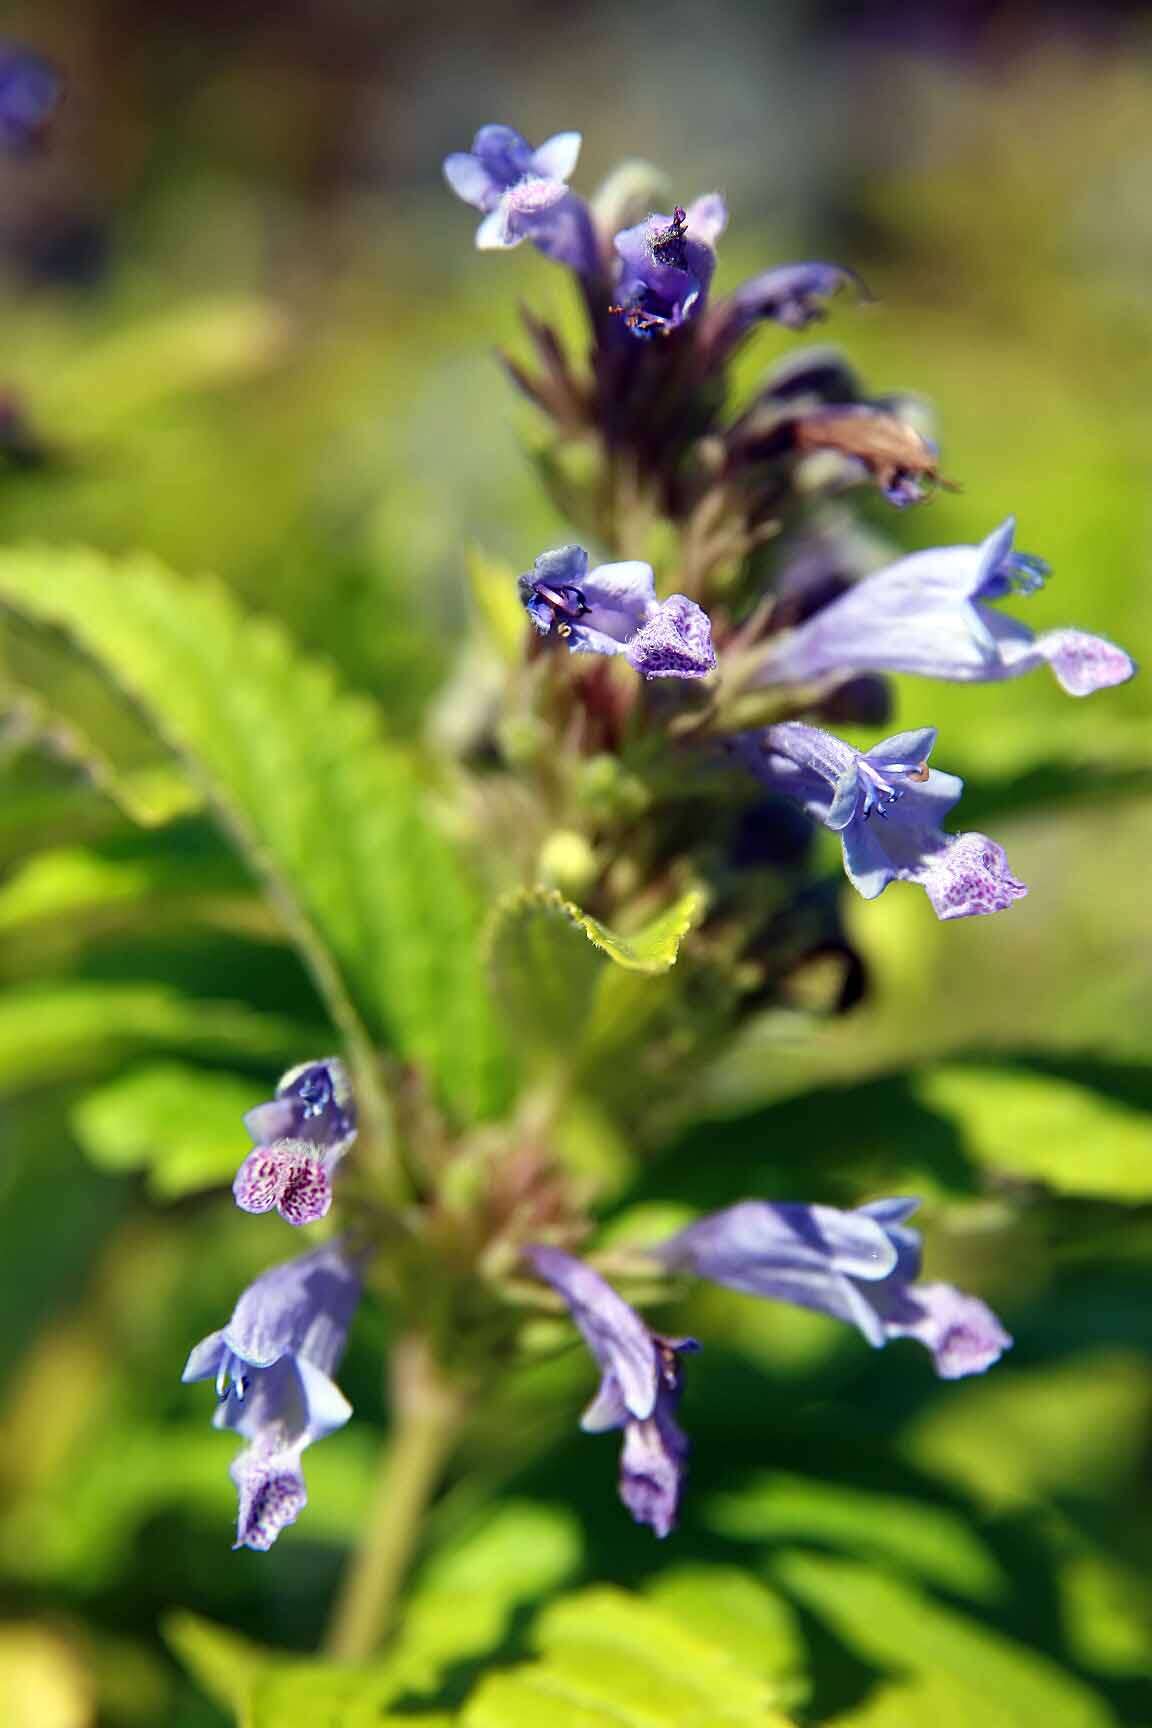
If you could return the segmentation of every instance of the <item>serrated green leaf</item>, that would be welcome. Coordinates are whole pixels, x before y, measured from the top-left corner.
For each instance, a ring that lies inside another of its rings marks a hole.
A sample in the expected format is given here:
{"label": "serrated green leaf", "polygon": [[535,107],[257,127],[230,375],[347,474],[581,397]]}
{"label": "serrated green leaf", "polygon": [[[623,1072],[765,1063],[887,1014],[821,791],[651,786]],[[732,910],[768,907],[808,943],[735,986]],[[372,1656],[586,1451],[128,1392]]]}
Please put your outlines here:
{"label": "serrated green leaf", "polygon": [[971,1381],[951,1389],[948,1399],[932,1404],[904,1434],[900,1449],[915,1465],[948,1479],[992,1508],[1020,1507],[1050,1494],[1100,1498],[1123,1493],[1138,1474],[1152,1407],[1152,1394],[1142,1353],[1113,1347],[1088,1352],[1072,1360]]}
{"label": "serrated green leaf", "polygon": [[[1115,1728],[1112,1714],[1079,1679],[1042,1654],[1008,1638],[989,1625],[942,1606],[912,1586],[861,1564],[796,1553],[778,1558],[771,1571],[849,1645],[902,1680],[909,1675],[918,1686],[922,1675],[931,1683],[931,1694],[967,1700],[968,1720],[987,1728],[1033,1728],[1042,1723],[1059,1723],[1061,1728]],[[898,1716],[869,1716],[866,1710],[859,1719],[877,1728],[881,1720],[895,1728]],[[853,1723],[852,1715],[837,1720]]]}
{"label": "serrated green leaf", "polygon": [[427,1693],[450,1665],[481,1656],[500,1645],[516,1606],[548,1595],[573,1575],[582,1559],[583,1543],[577,1518],[562,1508],[510,1500],[488,1514],[473,1532],[455,1536],[423,1569],[420,1585],[406,1611],[399,1638],[390,1653],[408,1688]]}
{"label": "serrated green leaf", "polygon": [[932,1068],[917,1080],[917,1090],[929,1107],[955,1121],[971,1154],[995,1173],[1038,1178],[1061,1192],[1129,1200],[1152,1197],[1152,1114],[1126,1106],[1099,1093],[1050,1074],[1041,1075],[1008,1066],[953,1064]]}
{"label": "serrated green leaf", "polygon": [[147,1169],[151,1191],[160,1198],[173,1198],[229,1182],[248,1146],[242,1125],[243,1113],[258,1101],[259,1088],[239,1077],[176,1063],[158,1063],[139,1067],[84,1095],[72,1112],[73,1130],[80,1145],[99,1168],[113,1172]]}
{"label": "serrated green leaf", "polygon": [[706,906],[706,896],[701,889],[693,888],[637,931],[627,935],[615,932],[567,902],[562,902],[565,913],[577,923],[591,942],[624,970],[649,975],[656,975],[667,971],[675,964],[682,939],[699,920]]}
{"label": "serrated green leaf", "polygon": [[607,1587],[565,1598],[544,1611],[536,1623],[533,1639],[543,1654],[537,1664],[485,1678],[461,1716],[462,1728],[786,1728],[786,1719],[773,1706],[773,1690],[758,1674],[744,1667],[722,1644],[710,1641],[644,1600]]}
{"label": "serrated green leaf", "polygon": [[373,706],[340,690],[331,671],[300,656],[273,620],[247,618],[216,582],[182,582],[146,558],[113,561],[91,552],[20,549],[0,554],[0,602],[29,619],[62,627],[132,697],[212,798],[223,819],[264,880],[339,1024],[362,1058],[373,1039],[383,1039],[433,1072],[447,1098],[465,1113],[484,1113],[500,1095],[498,1040],[487,1006],[478,946],[479,908],[476,894],[428,808],[426,772],[383,741]]}
{"label": "serrated green leaf", "polygon": [[559,895],[550,890],[528,890],[513,894],[498,907],[490,938],[489,963],[493,989],[517,1041],[523,1041],[531,1052],[548,1051],[554,1059],[565,1059],[591,1011],[603,963]]}
{"label": "serrated green leaf", "polygon": [[302,1659],[292,1653],[258,1645],[196,1615],[179,1612],[169,1616],[163,1627],[168,1643],[210,1695],[234,1713],[238,1728],[380,1728],[387,1719],[380,1712],[396,1695],[399,1685],[389,1663],[352,1667]]}
{"label": "serrated green leaf", "polygon": [[795,1703],[806,1689],[807,1648],[794,1610],[786,1600],[749,1572],[732,1566],[686,1564],[658,1573],[644,1593],[662,1613],[721,1648],[751,1672],[771,1682],[786,1703]]}
{"label": "serrated green leaf", "polygon": [[54,676],[50,681],[51,699],[40,690],[32,690],[6,667],[0,677],[0,705],[21,733],[34,737],[56,756],[79,767],[131,820],[144,827],[159,827],[199,808],[203,796],[176,764],[141,762],[123,753],[123,739],[117,726],[84,695],[78,698]]}
{"label": "serrated green leaf", "polygon": [[8,990],[0,996],[0,1092],[15,1092],[89,1073],[132,1052],[163,1051],[252,1059],[286,1066],[298,1058],[300,1050],[323,1047],[324,1030],[258,1013],[234,1003],[191,999],[158,985],[116,984],[64,984],[53,987]]}
{"label": "serrated green leaf", "polygon": [[43,851],[12,872],[0,887],[0,936],[28,936],[39,943],[45,925],[75,927],[85,934],[107,932],[146,921],[151,930],[161,916],[177,913],[183,921],[212,924],[258,939],[280,940],[281,931],[231,858],[211,859],[143,852],[130,855],[109,854],[74,846]]}
{"label": "serrated green leaf", "polygon": [[651,976],[667,972],[675,963],[682,938],[699,919],[706,902],[702,890],[691,889],[639,930],[626,936],[615,932],[552,889],[542,887],[517,891],[498,907],[491,940],[492,959],[501,985],[539,1005],[530,1011],[537,1022],[546,1013],[562,1017],[566,1003],[575,1004],[580,1019],[587,1010],[599,974],[597,967],[589,965],[586,946],[570,939],[575,932],[625,971]]}
{"label": "serrated green leaf", "polygon": [[733,1493],[718,1496],[704,1509],[707,1523],[724,1536],[776,1544],[798,1539],[884,1561],[940,1587],[981,1600],[994,1599],[1004,1584],[998,1566],[968,1523],[946,1508],[915,1500],[781,1473],[755,1478]]}

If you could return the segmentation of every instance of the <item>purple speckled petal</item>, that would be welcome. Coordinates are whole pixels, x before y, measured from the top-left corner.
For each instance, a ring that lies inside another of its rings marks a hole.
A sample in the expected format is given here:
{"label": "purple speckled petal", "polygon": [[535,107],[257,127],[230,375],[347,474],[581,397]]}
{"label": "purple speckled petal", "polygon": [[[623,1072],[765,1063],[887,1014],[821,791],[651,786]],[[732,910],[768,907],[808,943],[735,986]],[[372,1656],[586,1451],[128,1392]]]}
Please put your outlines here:
{"label": "purple speckled petal", "polygon": [[322,1163],[314,1156],[307,1154],[296,1159],[288,1173],[278,1204],[279,1215],[292,1226],[301,1227],[318,1221],[327,1215],[332,1203],[331,1181]]}
{"label": "purple speckled petal", "polygon": [[239,1505],[235,1548],[247,1547],[263,1553],[269,1550],[282,1530],[295,1521],[308,1502],[298,1449],[281,1450],[253,1445],[240,1454],[230,1467],[230,1473],[238,1491]]}
{"label": "purple speckled petal", "polygon": [[233,1191],[237,1206],[250,1213],[259,1214],[273,1209],[278,1203],[284,1190],[293,1161],[290,1156],[286,1156],[281,1145],[257,1145],[243,1161],[233,1182]]}
{"label": "purple speckled petal", "polygon": [[929,855],[913,879],[918,880],[925,889],[935,912],[941,920],[988,914],[1005,910],[1028,892],[1027,887],[1011,874],[1004,848],[983,834],[970,832],[948,838],[947,844]]}
{"label": "purple speckled petal", "polygon": [[712,642],[710,621],[706,613],[693,601],[682,595],[673,595],[661,604],[628,644],[627,656],[633,668],[647,678],[662,677],[698,678],[706,676],[716,668],[717,661]]}
{"label": "purple speckled petal", "polygon": [[883,1317],[889,1337],[914,1337],[931,1351],[939,1378],[956,1379],[988,1370],[1014,1342],[997,1317],[983,1301],[943,1283],[917,1284],[897,1293]]}
{"label": "purple speckled petal", "polygon": [[[1070,628],[1063,628],[1043,633],[1035,639],[1034,655],[1049,664],[1062,688],[1072,696],[1083,697],[1102,689],[1123,684],[1133,677],[1137,669],[1134,661],[1123,649],[1104,638]],[[1013,649],[1006,645],[1003,656],[1006,666],[1013,669]]]}

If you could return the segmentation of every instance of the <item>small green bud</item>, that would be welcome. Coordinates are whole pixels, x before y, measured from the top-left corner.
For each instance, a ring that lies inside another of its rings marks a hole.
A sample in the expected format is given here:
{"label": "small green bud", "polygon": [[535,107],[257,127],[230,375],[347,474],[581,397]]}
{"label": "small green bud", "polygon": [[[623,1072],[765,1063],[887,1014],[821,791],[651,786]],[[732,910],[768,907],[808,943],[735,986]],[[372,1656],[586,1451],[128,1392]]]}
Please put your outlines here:
{"label": "small green bud", "polygon": [[562,829],[553,832],[542,845],[537,864],[537,876],[540,881],[568,896],[579,900],[596,879],[601,869],[595,851],[587,839],[576,830]]}

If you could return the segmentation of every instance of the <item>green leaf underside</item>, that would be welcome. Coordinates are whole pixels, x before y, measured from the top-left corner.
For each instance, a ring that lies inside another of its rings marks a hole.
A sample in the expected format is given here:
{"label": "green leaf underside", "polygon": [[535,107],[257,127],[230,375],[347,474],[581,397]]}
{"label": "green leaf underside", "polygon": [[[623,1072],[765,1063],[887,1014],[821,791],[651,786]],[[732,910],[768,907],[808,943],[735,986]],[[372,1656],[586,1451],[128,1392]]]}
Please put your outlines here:
{"label": "green leaf underside", "polygon": [[971,1155],[997,1173],[1040,1179],[1062,1193],[1141,1201],[1152,1195],[1152,1115],[1060,1077],[990,1063],[979,1065],[944,1064],[926,1071],[917,1079],[917,1089],[928,1105],[961,1125]]}
{"label": "green leaf underside", "polygon": [[0,996],[0,1093],[21,1091],[93,1071],[134,1051],[168,1051],[287,1065],[304,1049],[320,1048],[325,1034],[300,1022],[266,1016],[234,1003],[194,999],[155,984],[64,984],[56,986],[9,990]]}
{"label": "green leaf underside", "polygon": [[111,1173],[146,1169],[153,1192],[160,1198],[173,1198],[229,1182],[249,1146],[241,1124],[243,1113],[258,1101],[259,1087],[239,1077],[172,1062],[142,1065],[88,1093],[73,1110],[73,1131],[92,1162]]}
{"label": "green leaf underside", "polygon": [[981,1600],[995,1599],[1004,1585],[998,1566],[969,1524],[952,1510],[919,1501],[774,1471],[712,1501],[704,1513],[711,1528],[737,1540],[774,1543],[799,1539],[828,1545],[903,1569],[941,1588]]}
{"label": "green leaf underside", "polygon": [[[891,1711],[880,1709],[885,1692],[859,1712],[837,1717],[837,1728],[866,1723],[872,1728],[896,1728],[901,1721],[979,1722],[982,1728],[1033,1728],[1042,1723],[1060,1724],[1060,1728],[1111,1728],[1112,1714],[1079,1680],[1049,1658],[1010,1639],[983,1622],[940,1605],[914,1587],[860,1564],[797,1553],[781,1556],[773,1565],[773,1574],[854,1649],[890,1673],[896,1684]],[[899,1715],[899,1703],[931,1707],[929,1717]],[[945,1700],[946,1714],[941,1718],[934,1713],[937,1700]]]}
{"label": "green leaf underside", "polygon": [[116,561],[82,550],[17,549],[0,554],[0,602],[28,619],[63,628],[133,700],[210,796],[232,834],[264,880],[339,1024],[356,1044],[378,1038],[434,1073],[449,1101],[466,1114],[484,1114],[500,1097],[498,1042],[485,997],[478,945],[479,903],[452,847],[431,816],[419,767],[383,741],[373,706],[340,690],[330,670],[299,655],[275,621],[246,617],[221,585],[208,580],[183,581],[145,557]]}
{"label": "green leaf underside", "polygon": [[701,1636],[652,1604],[610,1588],[598,1588],[558,1602],[539,1617],[533,1637],[542,1652],[539,1662],[485,1678],[461,1717],[462,1728],[783,1728],[788,1720],[774,1708],[772,1687],[732,1656],[722,1644]]}

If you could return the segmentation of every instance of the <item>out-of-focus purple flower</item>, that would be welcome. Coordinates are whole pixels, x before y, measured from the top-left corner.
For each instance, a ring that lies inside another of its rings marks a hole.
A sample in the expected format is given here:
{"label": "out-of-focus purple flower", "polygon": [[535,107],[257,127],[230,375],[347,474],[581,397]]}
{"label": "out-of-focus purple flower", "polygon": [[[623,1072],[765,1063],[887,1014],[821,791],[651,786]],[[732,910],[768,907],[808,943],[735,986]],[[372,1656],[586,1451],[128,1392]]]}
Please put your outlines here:
{"label": "out-of-focus purple flower", "polygon": [[287,1139],[301,1139],[323,1148],[342,1146],[354,1136],[356,1129],[356,1110],[350,1080],[344,1064],[336,1057],[307,1061],[295,1066],[283,1075],[277,1086],[275,1100],[252,1108],[243,1120],[254,1141],[259,1142]]}
{"label": "out-of-focus purple flower", "polygon": [[999,612],[990,603],[1013,593],[1029,595],[1041,587],[1048,570],[1042,560],[1013,551],[1014,520],[1010,517],[979,545],[962,545],[916,553],[862,580],[790,634],[767,646],[761,682],[811,681],[866,671],[906,672],[956,681],[996,681],[1017,677],[1047,662],[1064,690],[1077,697],[1127,681],[1135,672],[1134,662],[1122,649],[1103,638],[1066,628],[1035,635],[1022,621]]}
{"label": "out-of-focus purple flower", "polygon": [[671,215],[654,214],[615,236],[614,245],[620,261],[615,309],[632,334],[642,339],[668,334],[703,311],[715,265],[715,242],[727,224],[727,210],[723,198],[717,192],[698,199],[686,209],[677,205]]}
{"label": "out-of-focus purple flower", "polygon": [[339,1058],[303,1063],[288,1071],[279,1082],[275,1099],[255,1107],[245,1115],[245,1124],[256,1144],[239,1169],[232,1188],[238,1205],[247,1212],[260,1213],[275,1208],[289,1223],[299,1226],[317,1221],[328,1213],[331,1203],[331,1180],[337,1165],[353,1143],[356,1133],[355,1105],[347,1072]]}
{"label": "out-of-focus purple flower", "polygon": [[56,68],[41,56],[17,44],[0,41],[0,149],[9,154],[20,155],[34,149],[39,144],[60,100],[62,80]]}
{"label": "out-of-focus purple flower", "polygon": [[248,1443],[230,1468],[240,1498],[236,1546],[268,1550],[283,1527],[295,1521],[307,1500],[300,1458],[306,1447],[345,1424],[352,1409],[331,1377],[344,1351],[347,1331],[360,1296],[360,1277],[340,1242],[336,1242],[267,1270],[242,1294],[226,1327],[202,1340],[191,1352],[181,1377],[186,1382],[214,1378],[218,1396],[213,1426],[238,1432]]}
{"label": "out-of-focus purple flower", "polygon": [[917,1284],[922,1255],[919,1233],[904,1223],[919,1201],[901,1198],[881,1200],[850,1211],[817,1205],[747,1201],[703,1218],[649,1252],[668,1270],[684,1272],[743,1292],[822,1312],[856,1326],[871,1345],[878,1348],[894,1337],[914,1336],[932,1352],[937,1374],[948,1379],[984,1372],[1013,1342],[986,1304],[945,1284]]}
{"label": "out-of-focus purple flower", "polygon": [[894,879],[916,883],[925,889],[938,917],[949,919],[1004,910],[1028,890],[1010,874],[1003,848],[982,834],[969,833],[956,836],[945,833],[940,824],[958,800],[963,784],[959,777],[929,769],[928,759],[936,740],[936,729],[928,728],[897,734],[862,753],[827,731],[797,722],[784,722],[737,741],[739,758],[769,789],[793,798],[824,826],[841,835],[845,874],[865,899],[876,898]]}
{"label": "out-of-focus purple flower", "polygon": [[827,302],[844,289],[853,289],[859,301],[872,298],[862,280],[852,271],[839,265],[814,261],[780,265],[752,277],[711,307],[702,326],[700,341],[710,363],[719,364],[728,358],[757,324],[769,320],[795,332],[827,316]]}
{"label": "out-of-focus purple flower", "polygon": [[827,301],[844,289],[852,288],[860,299],[869,298],[867,289],[854,271],[838,265],[814,261],[787,264],[769,269],[743,283],[717,310],[717,322],[723,319],[737,339],[758,322],[770,320],[798,332],[827,316]]}
{"label": "out-of-focus purple flower", "polygon": [[717,666],[708,617],[696,603],[680,594],[658,603],[651,566],[635,560],[589,568],[587,551],[576,544],[540,554],[531,573],[519,577],[520,598],[538,633],[565,639],[570,652],[625,656],[634,669],[647,678],[666,676],[689,678],[704,677]]}
{"label": "out-of-focus purple flower", "polygon": [[567,182],[577,163],[582,140],[578,132],[559,133],[535,150],[511,127],[488,124],[476,134],[471,152],[452,153],[444,160],[443,171],[449,186],[462,200],[484,213],[475,241],[480,249],[507,249],[529,239],[541,252],[587,276],[597,269],[597,246],[591,218],[583,202],[570,192]]}
{"label": "out-of-focus purple flower", "polygon": [[679,1354],[698,1348],[692,1339],[666,1339],[653,1334],[626,1301],[588,1265],[556,1248],[535,1244],[524,1251],[535,1272],[561,1295],[599,1367],[602,1381],[580,1424],[588,1433],[624,1429],[620,1479],[620,1498],[636,1521],[649,1526],[662,1538],[675,1527],[689,1445],[675,1418],[680,1392]]}

